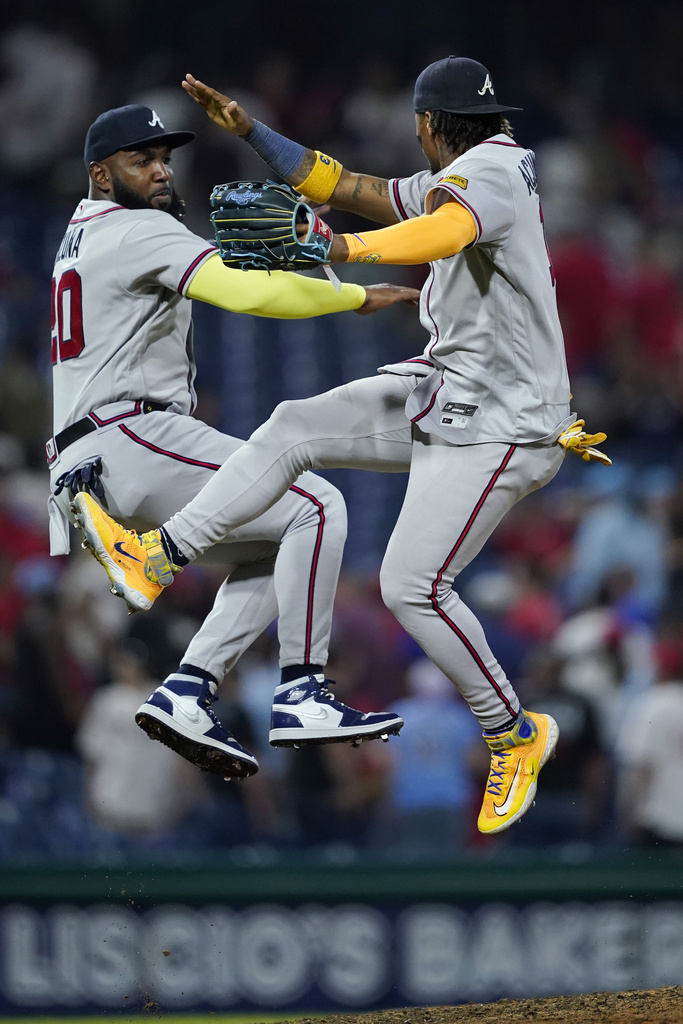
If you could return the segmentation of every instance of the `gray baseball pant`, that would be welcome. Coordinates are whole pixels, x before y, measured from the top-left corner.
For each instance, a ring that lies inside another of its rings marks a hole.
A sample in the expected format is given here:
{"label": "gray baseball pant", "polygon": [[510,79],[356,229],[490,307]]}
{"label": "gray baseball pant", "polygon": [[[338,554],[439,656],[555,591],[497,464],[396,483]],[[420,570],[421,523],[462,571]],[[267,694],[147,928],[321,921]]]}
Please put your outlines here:
{"label": "gray baseball pant", "polygon": [[[212,609],[190,644],[182,660],[208,671],[220,680],[277,615],[281,665],[326,664],[334,599],[346,536],[346,508],[340,492],[325,480],[307,473],[259,518],[224,534],[221,542],[201,560],[223,566],[228,576],[219,589]],[[243,442],[190,417],[162,411],[126,418],[97,430],[68,446],[51,469],[52,488],[59,474],[101,455],[107,511],[122,524],[142,531],[153,527],[195,497]],[[69,496],[64,490],[57,500],[68,515]]]}
{"label": "gray baseball pant", "polygon": [[478,619],[451,588],[454,578],[476,555],[507,511],[527,494],[549,482],[561,466],[565,452],[559,446],[521,445],[494,443],[459,446],[412,428],[403,411],[406,399],[419,377],[382,374],[349,383],[311,399],[285,402],[219,470],[195,499],[163,525],[184,555],[195,557],[220,541],[226,533],[264,513],[304,471],[320,468],[359,468],[389,472],[410,471],[406,497],[383,561],[380,577],[384,601],[427,654],[457,686],[484,729],[495,730],[511,720],[521,707],[515,691],[490,649]]}

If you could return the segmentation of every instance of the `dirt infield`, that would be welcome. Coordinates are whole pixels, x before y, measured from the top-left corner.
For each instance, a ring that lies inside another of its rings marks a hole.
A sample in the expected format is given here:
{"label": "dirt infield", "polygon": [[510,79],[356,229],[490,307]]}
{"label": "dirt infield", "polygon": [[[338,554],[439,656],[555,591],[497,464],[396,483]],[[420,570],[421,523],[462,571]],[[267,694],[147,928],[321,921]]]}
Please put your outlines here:
{"label": "dirt infield", "polygon": [[683,986],[658,989],[557,997],[523,1000],[501,1000],[494,1003],[393,1010],[352,1016],[348,1015],[299,1020],[296,1024],[469,1024],[473,1022],[480,1024],[683,1024]]}

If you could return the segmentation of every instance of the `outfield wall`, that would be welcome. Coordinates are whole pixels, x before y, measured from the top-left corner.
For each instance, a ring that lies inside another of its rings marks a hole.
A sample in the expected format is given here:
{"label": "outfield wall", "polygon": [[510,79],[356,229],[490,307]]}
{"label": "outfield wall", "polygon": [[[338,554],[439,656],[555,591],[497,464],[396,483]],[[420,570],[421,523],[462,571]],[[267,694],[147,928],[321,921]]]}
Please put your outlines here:
{"label": "outfield wall", "polygon": [[323,864],[245,867],[229,862],[211,869],[184,867],[5,869],[0,873],[0,1014],[116,1013],[158,1008],[164,1011],[352,1012],[382,1007],[488,1001],[502,997],[534,996],[683,984],[683,856],[656,854],[580,864],[537,860],[500,864],[465,861],[409,868],[384,864],[342,867]]}

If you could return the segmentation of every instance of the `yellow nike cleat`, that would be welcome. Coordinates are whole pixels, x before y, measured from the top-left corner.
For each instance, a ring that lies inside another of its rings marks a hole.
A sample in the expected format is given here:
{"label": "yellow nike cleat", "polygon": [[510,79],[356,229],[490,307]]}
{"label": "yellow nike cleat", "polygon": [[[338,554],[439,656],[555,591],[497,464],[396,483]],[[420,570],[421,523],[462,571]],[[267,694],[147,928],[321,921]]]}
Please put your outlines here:
{"label": "yellow nike cleat", "polygon": [[533,803],[536,794],[538,774],[547,761],[552,758],[559,736],[559,729],[554,719],[547,715],[522,711],[512,730],[494,734],[484,733],[484,738],[491,750],[491,766],[483,802],[477,823],[479,831],[488,834],[504,831],[523,816]]}
{"label": "yellow nike cleat", "polygon": [[133,530],[126,530],[113,520],[87,492],[78,492],[70,506],[76,522],[83,535],[83,544],[104,567],[111,581],[111,592],[125,599],[131,613],[142,610],[149,610],[163,589],[172,583],[174,574],[183,570],[171,563],[164,550],[159,530],[155,530],[139,535]]}

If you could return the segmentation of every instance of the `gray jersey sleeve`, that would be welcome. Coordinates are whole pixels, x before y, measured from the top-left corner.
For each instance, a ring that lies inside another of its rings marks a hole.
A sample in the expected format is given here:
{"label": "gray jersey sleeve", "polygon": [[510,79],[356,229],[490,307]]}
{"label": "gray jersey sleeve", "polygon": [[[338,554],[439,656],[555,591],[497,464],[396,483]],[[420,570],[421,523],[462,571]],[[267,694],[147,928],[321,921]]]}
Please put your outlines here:
{"label": "gray jersey sleeve", "polygon": [[161,285],[173,292],[185,295],[190,281],[200,265],[217,250],[215,245],[193,233],[166,212],[145,210],[146,215],[122,237],[118,251],[118,271],[120,284],[128,291],[133,293],[148,289],[153,285]]}
{"label": "gray jersey sleeve", "polygon": [[401,221],[419,216],[425,212],[424,208],[425,198],[430,185],[434,177],[428,170],[423,170],[409,177],[390,179],[389,186],[391,201],[395,212]]}
{"label": "gray jersey sleeve", "polygon": [[477,231],[477,237],[474,244],[483,243],[504,244],[509,236],[515,220],[515,203],[507,170],[497,162],[467,153],[444,171],[443,176],[435,181],[431,187],[430,192],[437,187],[446,190],[473,215]]}

